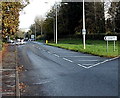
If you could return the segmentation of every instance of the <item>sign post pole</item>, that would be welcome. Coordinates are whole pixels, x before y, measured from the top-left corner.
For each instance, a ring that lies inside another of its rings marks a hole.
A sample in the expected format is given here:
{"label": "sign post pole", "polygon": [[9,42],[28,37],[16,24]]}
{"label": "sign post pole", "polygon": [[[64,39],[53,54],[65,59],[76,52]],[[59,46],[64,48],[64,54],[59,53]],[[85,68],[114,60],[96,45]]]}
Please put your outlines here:
{"label": "sign post pole", "polygon": [[108,51],[108,40],[107,42],[107,53]]}
{"label": "sign post pole", "polygon": [[114,52],[115,50],[115,40],[114,42]]}

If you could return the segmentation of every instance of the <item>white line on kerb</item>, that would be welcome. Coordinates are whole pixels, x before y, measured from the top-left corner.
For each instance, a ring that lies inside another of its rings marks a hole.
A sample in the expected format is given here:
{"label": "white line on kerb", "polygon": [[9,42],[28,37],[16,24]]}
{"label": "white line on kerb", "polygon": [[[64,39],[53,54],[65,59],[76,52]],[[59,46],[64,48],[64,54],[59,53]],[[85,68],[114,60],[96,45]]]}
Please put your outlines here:
{"label": "white line on kerb", "polygon": [[62,58],[65,60],[70,62],[74,62],[66,58]]}
{"label": "white line on kerb", "polygon": [[59,55],[55,54],[54,55],[54,56],[59,57]]}
{"label": "white line on kerb", "polygon": [[120,57],[116,57],[114,58],[108,59],[103,61],[103,62],[98,63],[88,67],[89,68],[94,67],[100,64],[106,63],[106,62],[114,60]]}
{"label": "white line on kerb", "polygon": [[0,71],[13,71],[17,69],[15,69],[0,69]]}

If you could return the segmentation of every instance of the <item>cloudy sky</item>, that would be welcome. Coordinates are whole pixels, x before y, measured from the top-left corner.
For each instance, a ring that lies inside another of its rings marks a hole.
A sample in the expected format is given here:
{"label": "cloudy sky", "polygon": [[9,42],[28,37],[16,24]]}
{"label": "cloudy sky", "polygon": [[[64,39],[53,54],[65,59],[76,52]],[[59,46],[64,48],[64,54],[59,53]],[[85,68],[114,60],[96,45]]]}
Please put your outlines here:
{"label": "cloudy sky", "polygon": [[51,8],[54,4],[55,2],[55,1],[59,2],[57,1],[62,1],[60,0],[30,0],[30,4],[25,8],[24,9],[20,14],[20,24],[19,28],[23,28],[26,29],[30,27],[30,25],[34,23],[34,20],[36,16],[40,16],[44,17],[45,15]]}
{"label": "cloudy sky", "polygon": [[[27,29],[31,26],[30,25],[34,23],[34,20],[36,16],[45,17],[45,15],[48,11],[49,13],[49,11],[53,5],[54,5],[56,1],[58,2],[63,1],[63,0],[30,0],[30,4],[26,7],[24,9],[20,14],[20,24],[19,28],[26,29]],[[110,0],[106,0],[104,1],[108,1]],[[65,1],[67,0],[64,0]]]}

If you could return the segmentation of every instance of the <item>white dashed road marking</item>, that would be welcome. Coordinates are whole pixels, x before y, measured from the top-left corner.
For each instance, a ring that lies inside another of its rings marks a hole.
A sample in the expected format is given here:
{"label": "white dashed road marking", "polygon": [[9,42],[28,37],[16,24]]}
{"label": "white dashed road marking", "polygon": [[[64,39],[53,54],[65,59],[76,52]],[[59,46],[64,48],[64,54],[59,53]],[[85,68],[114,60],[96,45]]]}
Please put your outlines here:
{"label": "white dashed road marking", "polygon": [[55,54],[54,55],[54,56],[59,57],[59,55]]}
{"label": "white dashed road marking", "polygon": [[[67,57],[76,58],[85,58],[82,60],[77,60],[83,62],[88,62],[86,61],[91,62],[96,62],[101,60],[92,60],[88,59],[87,61],[87,58],[91,58],[95,57],[95,58],[98,56],[85,56],[87,55],[79,56],[60,56],[56,54],[50,52],[43,49],[42,49],[45,53],[46,52],[53,55],[57,57],[63,57],[63,59],[67,61],[72,63],[73,61],[69,59],[65,58]],[[88,69],[96,66],[107,62],[110,61],[114,60],[120,57],[119,55],[119,57],[111,58],[112,59],[107,59],[98,63],[94,64],[77,64],[78,66]],[[40,49],[41,49],[40,47],[35,47]],[[73,53],[75,52],[70,52]],[[87,66],[89,67],[86,67]]]}
{"label": "white dashed road marking", "polygon": [[78,64],[78,66],[88,69],[89,68],[80,64]]}
{"label": "white dashed road marking", "polygon": [[73,61],[66,58],[62,58],[65,60],[70,62],[74,62]]}

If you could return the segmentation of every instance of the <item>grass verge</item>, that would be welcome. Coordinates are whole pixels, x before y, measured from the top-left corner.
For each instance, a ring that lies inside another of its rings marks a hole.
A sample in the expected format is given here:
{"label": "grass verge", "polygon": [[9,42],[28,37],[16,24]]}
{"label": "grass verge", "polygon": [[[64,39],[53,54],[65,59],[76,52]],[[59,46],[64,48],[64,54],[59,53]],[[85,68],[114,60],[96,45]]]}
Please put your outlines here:
{"label": "grass verge", "polygon": [[91,54],[100,56],[105,57],[115,57],[120,56],[119,51],[120,46],[120,42],[117,41],[116,44],[115,51],[113,51],[113,41],[111,41],[109,42],[108,53],[106,50],[106,41],[102,40],[86,40],[86,49],[83,49],[83,47],[82,40],[78,39],[61,39],[63,40],[59,40],[58,43],[59,44],[56,44],[52,42],[48,43],[47,45],[55,46],[57,47],[66,49],[75,51],[80,52]]}

